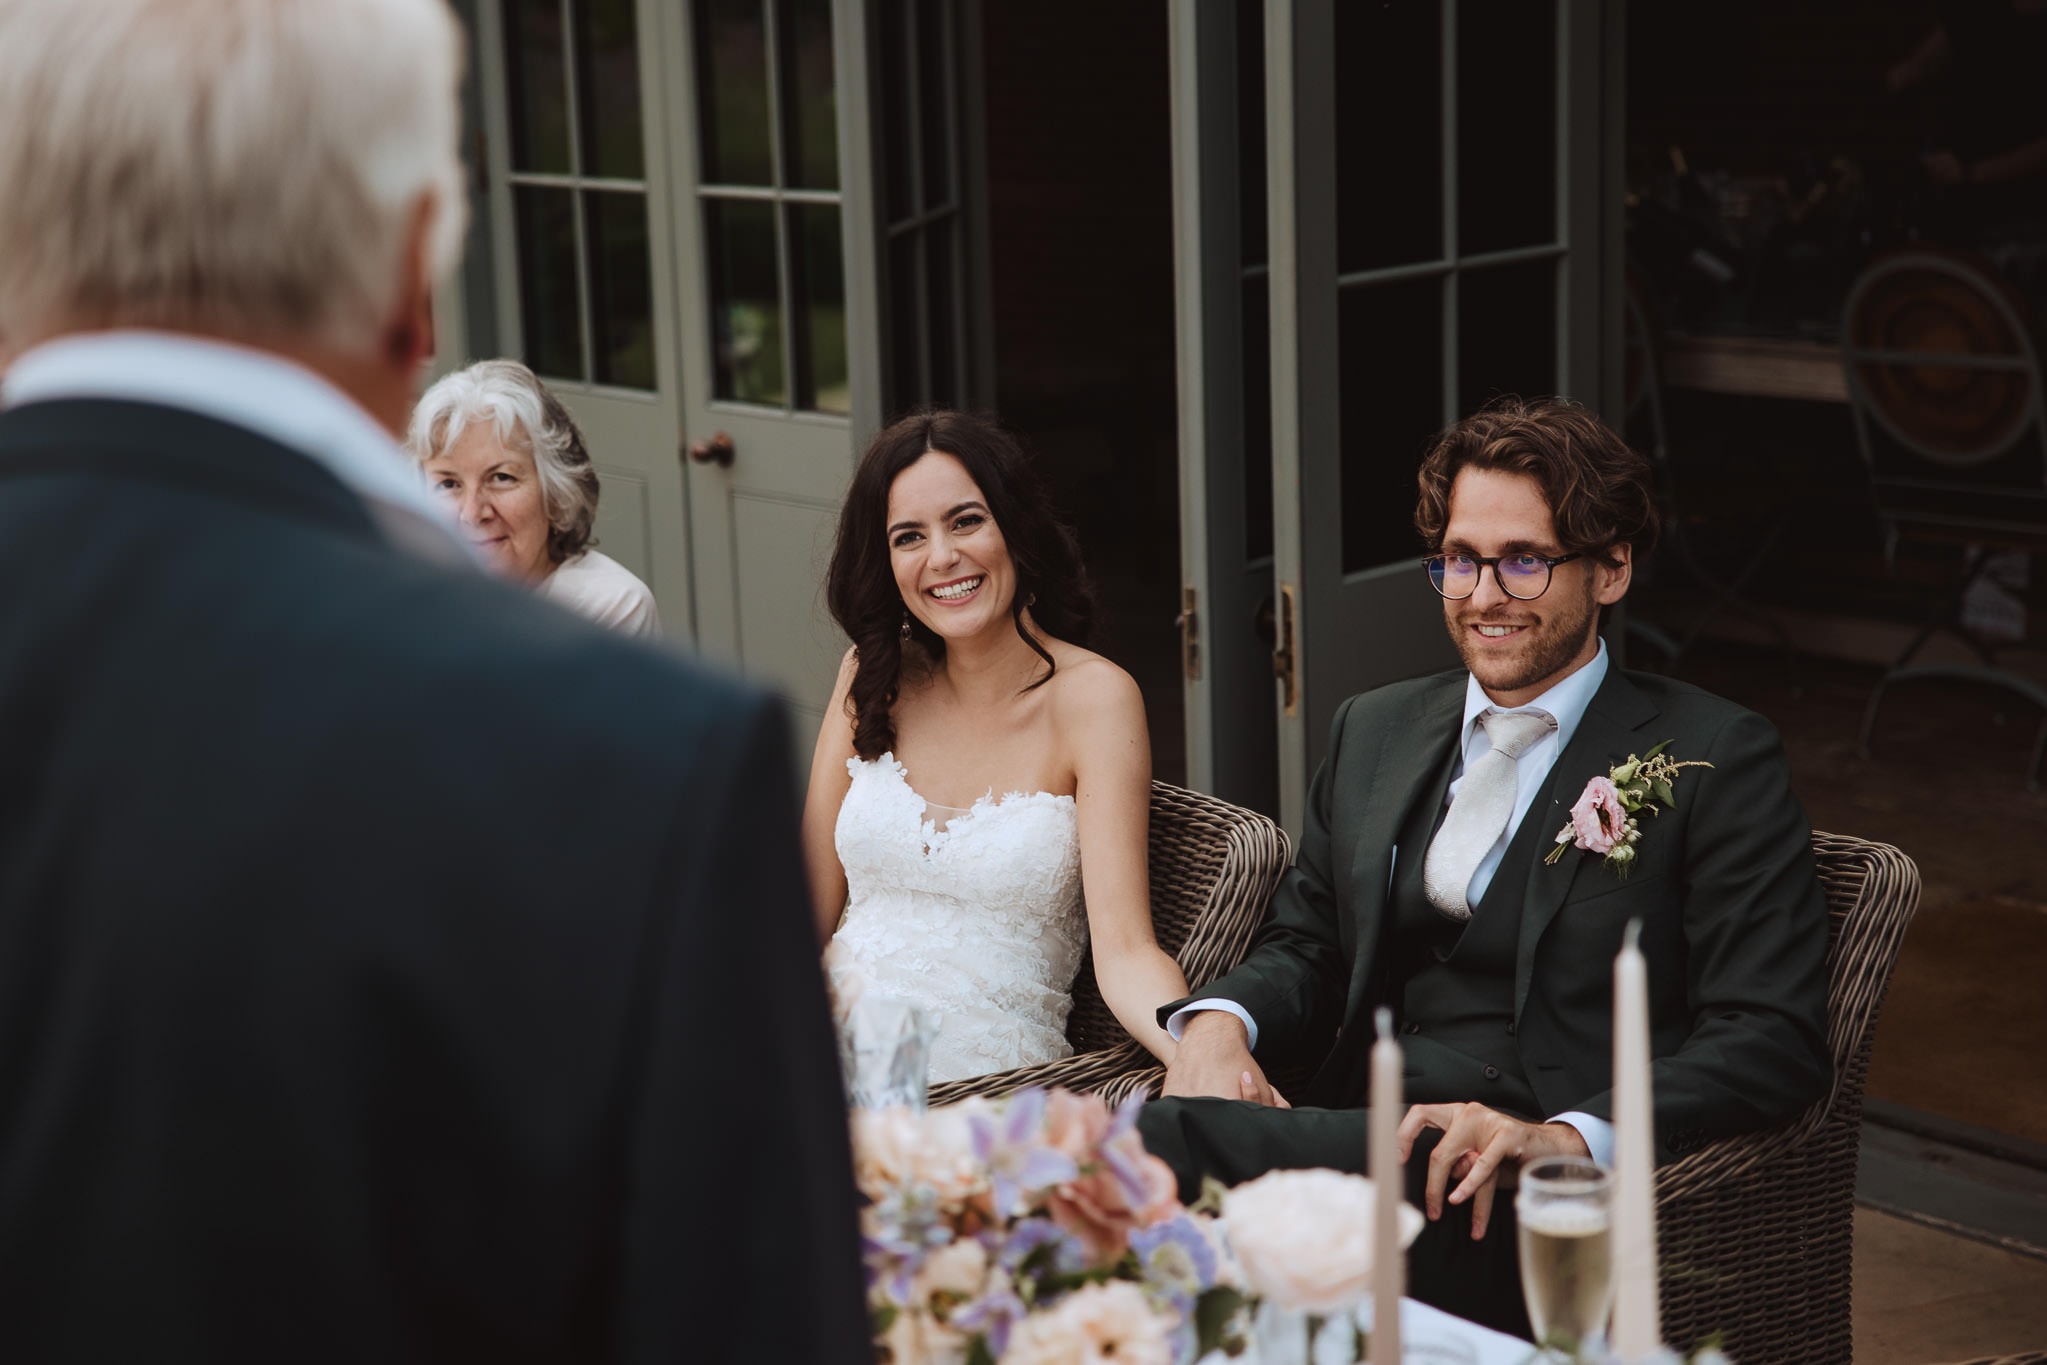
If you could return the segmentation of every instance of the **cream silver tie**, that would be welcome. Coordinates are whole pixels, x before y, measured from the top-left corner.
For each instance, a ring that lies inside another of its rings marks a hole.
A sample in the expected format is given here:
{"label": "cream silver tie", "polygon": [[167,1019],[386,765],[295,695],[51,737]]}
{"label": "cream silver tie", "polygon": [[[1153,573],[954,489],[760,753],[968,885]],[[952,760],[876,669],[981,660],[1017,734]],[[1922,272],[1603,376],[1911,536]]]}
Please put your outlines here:
{"label": "cream silver tie", "polygon": [[1471,918],[1466,892],[1477,869],[1507,827],[1516,801],[1519,756],[1557,725],[1554,717],[1539,711],[1505,712],[1489,709],[1478,717],[1492,747],[1466,771],[1441,828],[1427,850],[1424,865],[1424,888],[1428,901],[1447,917],[1460,922]]}

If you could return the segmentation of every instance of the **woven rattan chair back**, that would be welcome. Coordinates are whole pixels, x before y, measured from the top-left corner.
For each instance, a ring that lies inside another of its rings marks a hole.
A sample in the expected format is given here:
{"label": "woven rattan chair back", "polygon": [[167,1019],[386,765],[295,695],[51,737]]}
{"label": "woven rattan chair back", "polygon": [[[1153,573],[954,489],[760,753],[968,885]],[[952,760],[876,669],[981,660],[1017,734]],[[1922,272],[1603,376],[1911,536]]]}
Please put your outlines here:
{"label": "woven rattan chair back", "polygon": [[[1155,781],[1151,790],[1149,844],[1150,897],[1154,931],[1161,946],[1178,961],[1191,989],[1207,984],[1242,961],[1257,928],[1268,912],[1271,894],[1292,855],[1287,835],[1269,818],[1219,799]],[[1162,1073],[1149,1054],[1128,1035],[1101,998],[1090,953],[1077,974],[1067,1032],[1075,1055],[1059,1061],[932,1087],[931,1103],[949,1103],[974,1095],[1001,1095],[1029,1085],[1057,1085],[1119,1099],[1139,1087],[1155,1093]]]}
{"label": "woven rattan chair back", "polygon": [[1864,1089],[1875,1026],[1907,926],[1917,907],[1921,879],[1912,861],[1890,845],[1816,832],[1813,843],[1830,913],[1828,1035],[1835,1076],[1830,1094],[1789,1126],[1717,1141],[1662,1169],[1657,1175],[1663,1336],[1675,1348],[1688,1349],[1715,1332],[1736,1361],[1841,1363],[1851,1360],[1852,1218]]}

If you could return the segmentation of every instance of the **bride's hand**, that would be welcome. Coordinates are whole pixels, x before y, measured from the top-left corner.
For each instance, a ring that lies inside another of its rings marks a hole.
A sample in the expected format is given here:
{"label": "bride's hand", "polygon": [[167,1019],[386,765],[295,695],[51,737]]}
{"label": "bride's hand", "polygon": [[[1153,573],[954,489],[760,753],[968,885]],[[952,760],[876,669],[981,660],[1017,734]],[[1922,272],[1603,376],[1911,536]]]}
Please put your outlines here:
{"label": "bride's hand", "polygon": [[1246,1101],[1280,1109],[1291,1109],[1291,1104],[1278,1089],[1251,1071],[1244,1071],[1239,1076],[1240,1098]]}

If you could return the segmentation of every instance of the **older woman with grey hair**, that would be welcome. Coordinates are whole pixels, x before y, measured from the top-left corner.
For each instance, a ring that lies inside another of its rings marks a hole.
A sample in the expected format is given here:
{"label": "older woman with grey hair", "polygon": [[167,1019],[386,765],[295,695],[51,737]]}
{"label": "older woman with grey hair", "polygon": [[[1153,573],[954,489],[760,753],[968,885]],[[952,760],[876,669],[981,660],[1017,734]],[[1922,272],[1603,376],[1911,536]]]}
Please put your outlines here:
{"label": "older woman with grey hair", "polygon": [[413,412],[407,442],[434,492],[455,502],[462,527],[496,571],[595,621],[628,634],[651,637],[660,634],[655,602],[647,586],[622,565],[593,548],[592,528],[599,496],[599,481],[572,415],[529,369],[515,360],[482,361],[444,377],[429,388]]}

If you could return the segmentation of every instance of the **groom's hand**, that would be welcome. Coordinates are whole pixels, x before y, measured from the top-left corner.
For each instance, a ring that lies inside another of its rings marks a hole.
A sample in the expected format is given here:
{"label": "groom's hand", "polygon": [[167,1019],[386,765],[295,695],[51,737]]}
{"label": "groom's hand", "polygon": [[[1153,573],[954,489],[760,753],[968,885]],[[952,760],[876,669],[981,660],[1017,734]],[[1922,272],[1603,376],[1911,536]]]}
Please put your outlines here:
{"label": "groom's hand", "polygon": [[1248,1034],[1242,1021],[1225,1011],[1204,1010],[1189,1020],[1167,1069],[1162,1093],[1167,1096],[1239,1099],[1286,1108],[1286,1102],[1274,1091],[1250,1053]]}
{"label": "groom's hand", "polygon": [[1530,1123],[1474,1103],[1411,1106],[1398,1129],[1401,1160],[1406,1161],[1420,1132],[1430,1127],[1443,1133],[1430,1157],[1424,1210],[1429,1220],[1439,1220],[1445,1207],[1445,1189],[1455,1179],[1458,1183],[1447,1195],[1448,1204],[1472,1203],[1472,1239],[1482,1239],[1487,1228],[1501,1170],[1541,1157],[1553,1155],[1591,1155],[1578,1130],[1565,1123]]}

